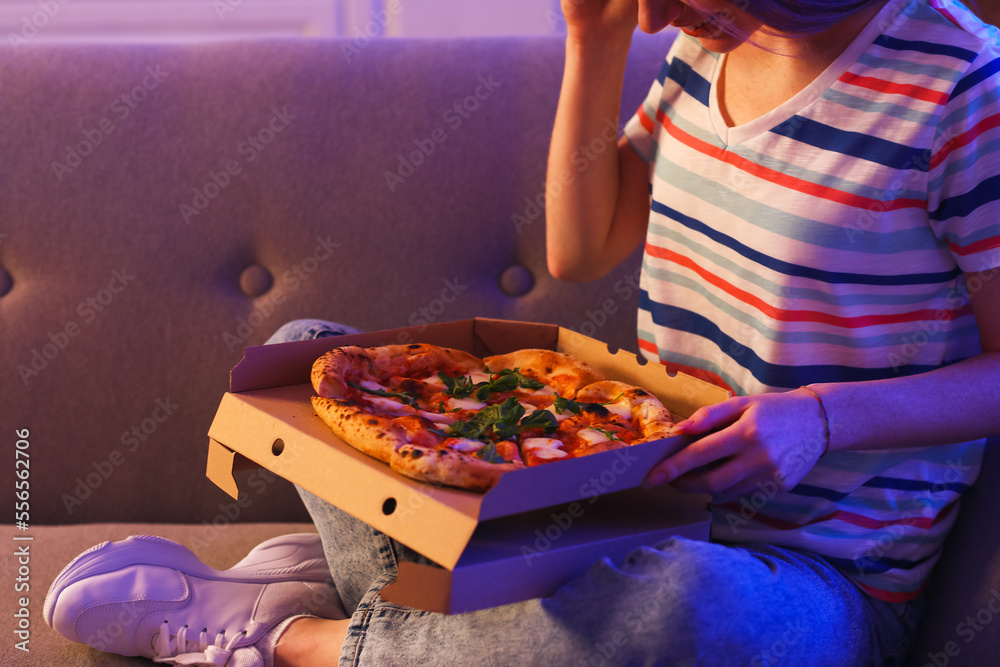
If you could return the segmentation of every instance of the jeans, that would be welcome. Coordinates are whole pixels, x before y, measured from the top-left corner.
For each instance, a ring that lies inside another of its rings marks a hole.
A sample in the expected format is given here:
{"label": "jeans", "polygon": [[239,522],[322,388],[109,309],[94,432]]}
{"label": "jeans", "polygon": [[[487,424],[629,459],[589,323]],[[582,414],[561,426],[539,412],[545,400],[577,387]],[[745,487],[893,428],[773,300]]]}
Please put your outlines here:
{"label": "jeans", "polygon": [[[890,604],[868,596],[823,558],[807,552],[761,544],[735,546],[677,538],[640,548],[618,563],[605,558],[549,597],[457,615],[445,615],[403,607],[381,600],[379,590],[394,579],[400,559],[427,562],[424,557],[299,487],[300,494],[320,533],[333,577],[351,622],[339,665],[669,665],[827,665],[835,667],[902,664],[913,638],[924,600]],[[350,333],[358,330],[318,320],[301,320],[284,325],[268,342],[283,342]]]}

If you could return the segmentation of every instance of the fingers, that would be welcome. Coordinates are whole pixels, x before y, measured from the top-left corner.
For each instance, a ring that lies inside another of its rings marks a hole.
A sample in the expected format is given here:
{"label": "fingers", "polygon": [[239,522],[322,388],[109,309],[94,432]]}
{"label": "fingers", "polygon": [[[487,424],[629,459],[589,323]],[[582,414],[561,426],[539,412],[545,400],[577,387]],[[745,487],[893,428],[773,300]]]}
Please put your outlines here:
{"label": "fingers", "polygon": [[741,398],[733,398],[714,405],[700,408],[687,419],[675,425],[675,432],[679,434],[689,434],[696,435],[719,429],[736,421],[748,407],[745,400]]}
{"label": "fingers", "polygon": [[725,432],[718,432],[704,437],[694,442],[676,454],[662,461],[651,469],[643,485],[647,488],[671,482],[691,471],[708,466],[720,460],[738,453],[739,449],[739,442],[738,438],[726,437]]}

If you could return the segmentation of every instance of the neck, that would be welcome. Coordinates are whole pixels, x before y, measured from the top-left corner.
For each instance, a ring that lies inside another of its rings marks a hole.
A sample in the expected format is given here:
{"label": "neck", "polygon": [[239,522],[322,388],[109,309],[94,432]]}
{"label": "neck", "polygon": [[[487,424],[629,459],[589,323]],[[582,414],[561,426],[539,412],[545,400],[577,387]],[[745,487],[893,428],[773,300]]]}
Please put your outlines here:
{"label": "neck", "polygon": [[759,61],[764,60],[775,62],[780,59],[786,60],[786,65],[793,69],[804,69],[812,71],[822,71],[841,55],[844,51],[871,22],[889,0],[881,0],[828,29],[816,34],[804,36],[794,36],[763,28],[754,33],[749,40],[733,51],[731,55],[739,59]]}

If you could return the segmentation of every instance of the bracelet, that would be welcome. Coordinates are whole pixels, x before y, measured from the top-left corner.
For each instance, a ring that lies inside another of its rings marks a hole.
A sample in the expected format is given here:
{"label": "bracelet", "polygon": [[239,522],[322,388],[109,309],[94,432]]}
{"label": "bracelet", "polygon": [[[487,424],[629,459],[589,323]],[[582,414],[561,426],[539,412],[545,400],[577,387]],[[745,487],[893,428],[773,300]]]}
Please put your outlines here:
{"label": "bracelet", "polygon": [[827,413],[823,402],[819,394],[813,389],[807,386],[802,386],[801,389],[804,389],[812,394],[817,400],[824,426],[825,444],[823,451],[819,458],[821,458],[828,453],[830,444],[830,428]]}

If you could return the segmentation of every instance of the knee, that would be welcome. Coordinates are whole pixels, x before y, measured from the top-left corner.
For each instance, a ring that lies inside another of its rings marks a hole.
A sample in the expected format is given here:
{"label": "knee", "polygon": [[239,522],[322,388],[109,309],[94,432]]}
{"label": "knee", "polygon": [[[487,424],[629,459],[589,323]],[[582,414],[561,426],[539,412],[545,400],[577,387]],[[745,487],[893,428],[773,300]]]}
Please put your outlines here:
{"label": "knee", "polygon": [[270,344],[299,341],[361,332],[361,330],[345,325],[324,320],[307,318],[290,321],[284,324],[267,340],[265,344]]}

